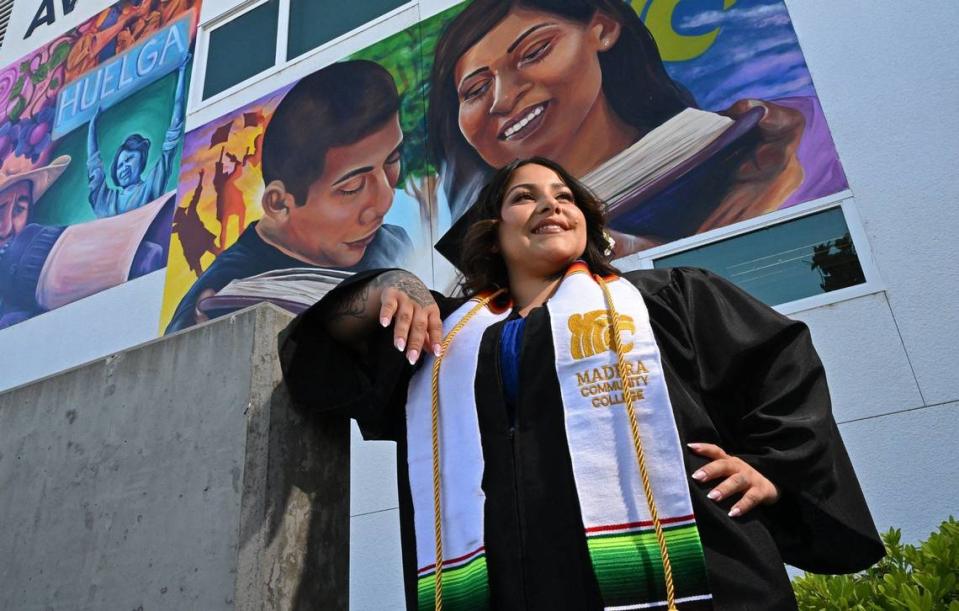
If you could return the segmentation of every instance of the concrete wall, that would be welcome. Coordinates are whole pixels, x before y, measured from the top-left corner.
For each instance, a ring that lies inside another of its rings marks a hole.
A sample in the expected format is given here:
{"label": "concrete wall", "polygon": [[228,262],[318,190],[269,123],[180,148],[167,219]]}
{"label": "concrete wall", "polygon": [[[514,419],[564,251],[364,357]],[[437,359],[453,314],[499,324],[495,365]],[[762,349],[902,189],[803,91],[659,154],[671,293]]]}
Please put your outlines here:
{"label": "concrete wall", "polygon": [[348,425],[345,420],[307,421],[291,409],[276,359],[276,336],[291,317],[272,306],[264,305],[0,394],[0,591],[0,609],[346,609],[348,605]]}

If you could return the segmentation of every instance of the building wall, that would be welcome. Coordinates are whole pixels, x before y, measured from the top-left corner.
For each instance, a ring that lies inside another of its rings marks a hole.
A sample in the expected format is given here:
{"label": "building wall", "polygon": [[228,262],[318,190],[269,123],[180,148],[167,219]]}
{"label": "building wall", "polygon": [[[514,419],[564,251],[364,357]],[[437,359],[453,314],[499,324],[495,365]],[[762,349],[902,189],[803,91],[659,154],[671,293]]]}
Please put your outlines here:
{"label": "building wall", "polygon": [[803,1],[787,2],[837,144],[885,289],[879,294],[797,314],[811,325],[816,345],[824,357],[842,430],[879,528],[901,527],[907,540],[922,539],[943,519],[956,510],[956,496],[949,485],[959,474],[946,453],[959,433],[956,409],[959,398],[959,351],[959,308],[954,307],[959,297],[959,250],[953,237],[959,227],[959,187],[953,171],[959,151],[952,135],[959,133],[959,119],[950,110],[959,91],[959,73],[954,69],[959,37],[947,23],[959,14],[954,3],[914,1],[892,5],[858,2]]}
{"label": "building wall", "polygon": [[[787,0],[787,5],[844,166],[882,286],[878,292],[791,314],[808,323],[827,369],[836,416],[879,528],[901,527],[907,540],[921,540],[957,507],[953,484],[959,477],[950,449],[959,435],[959,282],[959,249],[954,238],[959,229],[959,184],[954,173],[959,157],[955,137],[959,130],[954,100],[959,99],[959,36],[954,28],[959,6],[949,0],[911,0],[899,3],[876,3],[863,0]],[[0,388],[8,388],[155,337],[163,284],[162,271],[0,332]],[[362,443],[354,429],[352,496],[351,598],[354,608],[398,608],[401,594],[393,449],[388,443]],[[241,104],[366,45],[408,25],[410,18],[432,14],[448,3],[422,1],[396,17],[350,37],[307,60],[312,67],[298,63],[231,101],[188,114],[187,130],[221,114],[230,105]],[[238,2],[206,2],[200,22],[206,22]],[[20,56],[25,49],[11,50],[10,33],[0,64]],[[77,5],[87,18],[95,9]],[[19,0],[16,11],[35,1]]]}

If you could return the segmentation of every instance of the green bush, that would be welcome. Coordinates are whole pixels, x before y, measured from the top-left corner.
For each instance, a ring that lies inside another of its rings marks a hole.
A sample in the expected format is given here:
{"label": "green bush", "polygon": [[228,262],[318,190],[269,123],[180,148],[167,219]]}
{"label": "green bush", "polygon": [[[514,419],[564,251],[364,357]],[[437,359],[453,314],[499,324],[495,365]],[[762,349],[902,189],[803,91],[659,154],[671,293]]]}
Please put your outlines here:
{"label": "green bush", "polygon": [[794,580],[793,585],[800,609],[804,610],[919,611],[959,611],[959,523],[951,516],[925,541],[918,546],[902,544],[900,530],[891,528],[882,538],[888,555],[874,566],[860,574],[832,576],[807,574]]}

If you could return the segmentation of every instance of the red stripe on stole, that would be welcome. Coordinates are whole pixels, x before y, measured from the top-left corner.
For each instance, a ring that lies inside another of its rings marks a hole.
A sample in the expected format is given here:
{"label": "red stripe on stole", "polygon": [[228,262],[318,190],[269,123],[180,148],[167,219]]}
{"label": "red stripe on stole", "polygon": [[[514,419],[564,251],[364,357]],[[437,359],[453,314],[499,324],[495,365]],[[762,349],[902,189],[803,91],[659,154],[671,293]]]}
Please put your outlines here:
{"label": "red stripe on stole", "polygon": [[[585,530],[587,534],[622,530],[626,530],[636,528],[648,528],[654,525],[653,521],[641,521],[621,524],[605,525],[587,528]],[[665,525],[688,521],[694,523],[694,515],[690,515],[660,519],[660,523]]]}
{"label": "red stripe on stole", "polygon": [[[444,559],[444,567],[464,561],[485,552],[485,546],[482,546],[473,551],[456,558],[448,559]],[[417,573],[420,574],[434,569],[436,565],[433,563],[418,569]]]}

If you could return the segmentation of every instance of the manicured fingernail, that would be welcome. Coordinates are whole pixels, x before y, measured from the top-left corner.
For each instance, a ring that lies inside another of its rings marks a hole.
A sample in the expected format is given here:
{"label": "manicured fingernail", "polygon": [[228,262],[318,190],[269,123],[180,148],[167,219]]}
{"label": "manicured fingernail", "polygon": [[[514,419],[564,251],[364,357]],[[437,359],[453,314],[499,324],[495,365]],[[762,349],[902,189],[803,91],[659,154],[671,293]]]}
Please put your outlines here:
{"label": "manicured fingernail", "polygon": [[388,327],[390,322],[390,318],[385,316],[379,319],[379,321],[382,327]]}
{"label": "manicured fingernail", "polygon": [[397,350],[402,352],[405,349],[406,343],[404,339],[400,337],[396,337],[394,341],[394,344]]}
{"label": "manicured fingernail", "polygon": [[407,357],[411,365],[415,363],[419,355],[419,351],[414,349],[408,352]]}
{"label": "manicured fingernail", "polygon": [[707,495],[708,498],[715,501],[719,500],[721,498],[721,494],[718,490],[714,489],[714,490],[710,491]]}
{"label": "manicured fingernail", "polygon": [[703,481],[704,480],[706,476],[705,472],[701,470],[697,470],[697,471],[693,473],[691,477],[695,480],[699,481]]}
{"label": "manicured fingernail", "polygon": [[729,511],[728,516],[731,517],[737,517],[742,514],[741,513],[740,509],[738,507],[734,507]]}
{"label": "manicured fingernail", "polygon": [[441,356],[442,351],[442,347],[441,345],[437,343],[438,344],[433,344],[432,349],[435,356],[437,357]]}
{"label": "manicured fingernail", "polygon": [[698,450],[700,446],[700,444],[696,443],[687,443],[687,446],[692,449],[694,450]]}

